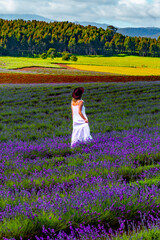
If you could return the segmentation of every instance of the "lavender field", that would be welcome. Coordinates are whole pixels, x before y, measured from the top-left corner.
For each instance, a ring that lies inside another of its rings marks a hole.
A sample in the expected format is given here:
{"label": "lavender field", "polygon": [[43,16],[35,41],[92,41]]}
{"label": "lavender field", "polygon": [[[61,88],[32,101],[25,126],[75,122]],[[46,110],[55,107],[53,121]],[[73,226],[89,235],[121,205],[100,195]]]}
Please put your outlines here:
{"label": "lavender field", "polygon": [[71,93],[77,84],[55,85],[0,85],[0,92],[0,177],[0,239],[32,240],[71,239],[77,240],[84,239],[160,239],[160,100],[160,82],[140,82],[138,83],[115,83],[83,84],[85,91],[84,98],[87,115],[89,119],[91,132],[94,139],[86,144],[79,143],[75,148],[70,149],[70,141],[72,126],[71,113],[70,109]]}

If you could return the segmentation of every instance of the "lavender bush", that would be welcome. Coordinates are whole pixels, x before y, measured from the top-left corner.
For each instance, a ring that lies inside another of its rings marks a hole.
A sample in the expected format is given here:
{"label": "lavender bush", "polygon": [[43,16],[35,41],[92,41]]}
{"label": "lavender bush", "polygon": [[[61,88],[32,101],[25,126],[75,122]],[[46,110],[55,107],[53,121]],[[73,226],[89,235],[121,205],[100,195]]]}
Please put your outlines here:
{"label": "lavender bush", "polygon": [[[152,92],[152,88],[159,85],[146,83],[143,87],[139,82],[139,85],[127,84],[99,85],[102,89],[93,100],[95,106],[87,106],[92,117],[92,110],[97,111],[98,97],[105,97],[106,91],[114,92],[115,109],[113,109],[108,101],[108,112],[111,108],[110,114],[114,119],[114,126],[121,122],[122,129],[107,127],[107,114],[97,113],[97,127],[91,120],[91,125],[93,140],[85,144],[81,143],[75,145],[73,149],[70,148],[70,140],[71,134],[64,134],[63,130],[69,120],[63,121],[69,117],[65,111],[58,128],[58,117],[64,109],[61,105],[61,95],[67,96],[61,85],[57,87],[56,93],[60,94],[54,107],[56,111],[57,120],[55,128],[56,134],[47,134],[53,127],[50,122],[51,118],[47,112],[48,119],[46,124],[37,120],[41,118],[40,110],[24,104],[16,117],[20,117],[20,113],[26,115],[28,106],[28,111],[33,111],[31,117],[34,121],[30,124],[25,120],[21,123],[13,123],[18,95],[20,100],[22,91],[31,93],[29,86],[20,88],[15,91],[13,86],[10,86],[10,100],[6,97],[9,86],[1,88],[2,92],[1,98],[7,109],[1,115],[4,120],[12,116],[10,126],[7,122],[0,127],[1,134],[0,151],[0,239],[7,240],[20,240],[83,239],[159,239],[160,219],[160,129],[158,118],[159,112],[149,113],[152,108],[147,99],[153,98],[157,102],[158,88],[156,94]],[[127,98],[120,95],[122,91],[134,97],[138,90],[142,93],[141,98],[145,101],[144,112],[140,113],[140,101],[135,104],[131,101],[129,107],[133,106],[132,114],[126,111],[121,113],[121,121],[119,112]],[[52,96],[50,92],[51,86],[34,87],[32,89],[34,95],[44,94],[44,102]],[[141,124],[137,127],[132,121],[139,116]],[[87,86],[92,95],[94,85],[85,85]],[[11,129],[15,129],[16,135],[12,134],[9,136]],[[127,120],[131,126],[125,129]],[[144,116],[149,120],[147,126]],[[28,137],[26,133],[31,130]],[[125,118],[129,113],[130,118]],[[147,96],[145,100],[143,93]]]}
{"label": "lavender bush", "polygon": [[[128,131],[107,133],[105,134],[95,134],[92,142],[85,144],[79,144],[72,150],[70,147],[69,136],[50,139],[42,139],[33,143],[18,141],[10,141],[1,144],[0,159],[1,157],[1,188],[0,192],[1,220],[1,237],[13,237],[17,239],[21,236],[24,239],[32,239],[32,236],[38,236],[43,225],[47,228],[52,228],[56,232],[62,230],[68,232],[71,226],[77,229],[82,224],[92,226],[104,226],[105,231],[112,229],[118,230],[122,224],[125,230],[132,221],[138,226],[147,224],[152,221],[158,221],[160,210],[159,169],[160,171],[160,127],[155,128],[137,129]],[[153,180],[155,184],[151,184]]]}

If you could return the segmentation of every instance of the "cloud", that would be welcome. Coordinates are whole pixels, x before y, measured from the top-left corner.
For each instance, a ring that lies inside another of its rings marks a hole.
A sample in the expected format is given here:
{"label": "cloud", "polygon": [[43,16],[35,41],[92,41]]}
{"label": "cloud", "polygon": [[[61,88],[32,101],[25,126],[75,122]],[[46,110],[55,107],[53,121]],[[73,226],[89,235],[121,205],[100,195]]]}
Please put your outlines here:
{"label": "cloud", "polygon": [[120,6],[117,9],[117,15],[119,19],[119,20],[128,21],[131,23],[135,24],[138,26],[159,26],[160,24],[160,1],[158,0],[149,1],[145,0],[120,0],[118,5]]}
{"label": "cloud", "polygon": [[148,15],[154,18],[160,18],[160,0],[156,0],[152,3],[152,7],[150,8],[148,8],[147,13],[148,11]]}
{"label": "cloud", "polygon": [[103,22],[109,24],[113,22],[119,27],[119,23],[128,26],[160,26],[160,0],[90,0],[92,1],[84,0],[28,0],[0,0],[0,13],[8,13],[37,14],[54,20],[61,21],[86,21]]}
{"label": "cloud", "polygon": [[0,11],[1,13],[5,12],[9,13],[15,11],[16,9],[16,2],[14,0],[10,0],[4,1],[6,0],[0,0]]}

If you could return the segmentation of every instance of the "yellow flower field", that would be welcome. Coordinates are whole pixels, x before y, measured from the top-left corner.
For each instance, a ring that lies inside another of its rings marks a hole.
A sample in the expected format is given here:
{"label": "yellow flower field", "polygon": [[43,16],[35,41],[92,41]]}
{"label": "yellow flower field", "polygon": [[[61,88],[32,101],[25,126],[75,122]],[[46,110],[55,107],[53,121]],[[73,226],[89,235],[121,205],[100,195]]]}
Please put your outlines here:
{"label": "yellow flower field", "polygon": [[81,65],[74,65],[71,64],[68,66],[79,70],[91,71],[100,72],[115,74],[127,75],[136,76],[150,76],[154,75],[157,76],[159,75],[160,77],[160,69],[150,68],[137,67],[133,68],[129,67],[119,67],[105,66]]}

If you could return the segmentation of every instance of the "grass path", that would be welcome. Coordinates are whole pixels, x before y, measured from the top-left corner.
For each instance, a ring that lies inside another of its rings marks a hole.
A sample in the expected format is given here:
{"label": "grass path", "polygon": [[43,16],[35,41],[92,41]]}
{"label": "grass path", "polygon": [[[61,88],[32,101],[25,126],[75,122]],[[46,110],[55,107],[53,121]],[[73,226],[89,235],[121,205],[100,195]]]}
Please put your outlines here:
{"label": "grass path", "polygon": [[0,57],[0,68],[5,69],[14,69],[26,67],[37,66],[46,67],[59,68],[59,65],[53,63],[51,59],[32,58],[22,57]]}

